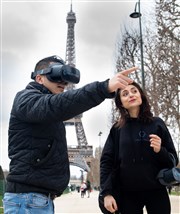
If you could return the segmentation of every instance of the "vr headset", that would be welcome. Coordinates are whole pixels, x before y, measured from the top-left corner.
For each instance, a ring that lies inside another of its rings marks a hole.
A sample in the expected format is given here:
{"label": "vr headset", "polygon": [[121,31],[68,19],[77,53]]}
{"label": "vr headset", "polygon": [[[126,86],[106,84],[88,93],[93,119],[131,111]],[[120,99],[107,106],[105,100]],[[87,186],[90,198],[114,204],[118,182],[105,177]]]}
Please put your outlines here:
{"label": "vr headset", "polygon": [[80,79],[80,71],[77,69],[69,65],[65,65],[65,62],[60,58],[56,56],[51,56],[53,57],[50,57],[43,59],[36,64],[36,66],[40,63],[41,62],[51,62],[55,64],[50,64],[48,68],[40,70],[36,70],[36,67],[35,68],[34,72],[31,73],[31,78],[34,80],[37,74],[46,75],[47,79],[52,82],[62,82],[75,84],[79,83]]}

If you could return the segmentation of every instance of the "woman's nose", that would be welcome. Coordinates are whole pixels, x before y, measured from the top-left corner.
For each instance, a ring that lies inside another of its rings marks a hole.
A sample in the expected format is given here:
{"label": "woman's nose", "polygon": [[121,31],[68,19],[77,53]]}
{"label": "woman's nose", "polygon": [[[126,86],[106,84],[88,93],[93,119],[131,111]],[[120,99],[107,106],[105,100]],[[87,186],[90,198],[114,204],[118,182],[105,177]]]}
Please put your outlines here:
{"label": "woman's nose", "polygon": [[134,96],[132,92],[129,92],[129,96],[131,97]]}

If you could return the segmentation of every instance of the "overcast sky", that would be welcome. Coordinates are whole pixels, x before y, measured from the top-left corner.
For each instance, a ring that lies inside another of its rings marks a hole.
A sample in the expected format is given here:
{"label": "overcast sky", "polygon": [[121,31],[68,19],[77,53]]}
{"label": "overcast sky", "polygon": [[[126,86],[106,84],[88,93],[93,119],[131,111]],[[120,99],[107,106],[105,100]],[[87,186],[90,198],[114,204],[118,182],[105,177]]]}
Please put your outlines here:
{"label": "overcast sky", "polygon": [[[24,88],[31,80],[30,75],[34,68],[36,62],[45,57],[53,55],[58,55],[64,59],[66,48],[67,26],[66,20],[67,14],[70,10],[70,0],[62,1],[30,1],[14,0],[10,1],[2,0],[1,3],[1,134],[0,157],[0,164],[3,168],[8,169],[9,160],[7,156],[8,134],[8,121],[13,100],[16,93]],[[132,27],[138,25],[138,20],[129,18],[129,14],[134,11],[136,1],[121,0],[117,1],[89,1],[77,0],[73,2],[73,10],[76,14],[75,36],[76,56],[76,67],[81,71],[81,81],[76,87],[80,87],[92,81],[102,81],[112,76],[114,71],[114,53],[117,36],[122,26],[127,25]],[[104,143],[108,134],[110,127],[109,121],[110,115],[110,100],[108,100],[97,107],[83,114],[82,120],[88,144],[95,147],[99,146],[99,142]],[[147,1],[141,1],[141,8],[144,12],[149,9],[149,4],[153,4],[151,0]],[[103,133],[100,140],[97,134],[101,131]],[[70,141],[68,136],[68,145],[75,144]]]}

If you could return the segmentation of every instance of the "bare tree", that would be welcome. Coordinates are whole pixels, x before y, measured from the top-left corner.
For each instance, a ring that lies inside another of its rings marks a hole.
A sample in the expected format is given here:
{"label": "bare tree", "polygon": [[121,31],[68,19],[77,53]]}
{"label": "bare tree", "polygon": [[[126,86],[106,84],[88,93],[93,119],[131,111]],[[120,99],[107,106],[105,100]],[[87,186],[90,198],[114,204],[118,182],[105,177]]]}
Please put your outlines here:
{"label": "bare tree", "polygon": [[177,0],[173,0],[169,1],[165,0],[156,0],[156,16],[158,31],[158,44],[157,48],[158,58],[158,68],[159,72],[157,74],[159,89],[161,92],[159,96],[159,110],[165,120],[167,125],[168,125],[174,129],[173,133],[172,133],[174,137],[178,147],[178,154],[179,152],[179,147],[180,141],[179,137],[180,131],[180,101],[179,97],[180,93],[180,73],[179,69],[180,53],[180,10],[180,6]]}
{"label": "bare tree", "polygon": [[97,148],[96,148],[95,152],[95,156],[91,161],[91,171],[88,173],[87,178],[91,183],[93,187],[94,187],[98,188],[100,185],[100,159],[102,151],[102,149],[103,148],[99,147]]}
{"label": "bare tree", "polygon": [[[121,32],[119,41],[117,41],[116,49],[117,47],[116,54],[116,70],[117,72],[121,70],[125,69],[128,67],[135,66],[138,59],[140,62],[140,56],[138,50],[140,38],[137,31],[135,30],[128,31],[125,26],[123,32]],[[137,79],[137,83],[141,81],[138,73],[134,73],[135,77]]]}

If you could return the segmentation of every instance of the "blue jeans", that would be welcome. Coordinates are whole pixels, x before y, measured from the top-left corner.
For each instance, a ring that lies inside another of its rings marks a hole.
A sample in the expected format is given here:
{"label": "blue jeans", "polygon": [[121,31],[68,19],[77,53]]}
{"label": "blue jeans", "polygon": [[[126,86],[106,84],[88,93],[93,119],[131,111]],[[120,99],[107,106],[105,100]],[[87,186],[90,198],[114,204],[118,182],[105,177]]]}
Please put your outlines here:
{"label": "blue jeans", "polygon": [[37,193],[5,193],[4,196],[3,200],[4,214],[54,214],[54,207],[53,200],[49,199],[51,198],[45,195]]}

